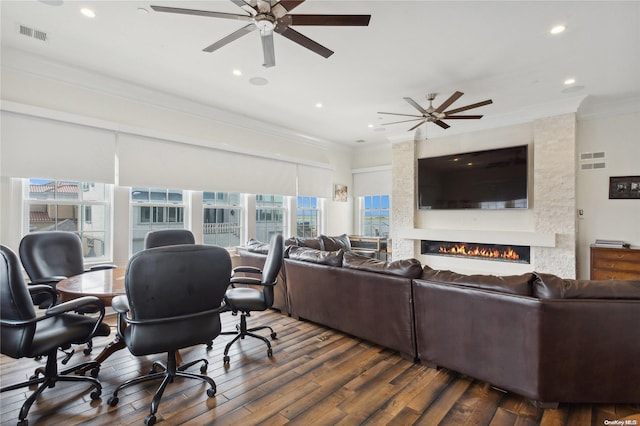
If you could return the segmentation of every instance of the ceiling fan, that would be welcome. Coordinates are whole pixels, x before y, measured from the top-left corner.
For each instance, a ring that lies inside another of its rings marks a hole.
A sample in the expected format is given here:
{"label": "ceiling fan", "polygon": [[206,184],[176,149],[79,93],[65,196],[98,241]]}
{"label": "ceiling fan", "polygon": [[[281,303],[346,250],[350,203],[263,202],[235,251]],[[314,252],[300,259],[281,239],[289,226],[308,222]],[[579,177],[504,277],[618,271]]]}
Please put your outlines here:
{"label": "ceiling fan", "polygon": [[273,38],[274,31],[292,41],[326,58],[330,57],[334,52],[296,31],[290,26],[368,26],[371,15],[337,15],[303,14],[292,15],[288,13],[305,1],[303,0],[296,1],[280,0],[230,0],[235,4],[243,9],[248,14],[235,14],[160,6],[150,6],[154,11],[247,21],[250,23],[202,50],[206,52],[212,52],[257,29],[259,30],[262,43],[264,59],[263,66],[272,68],[275,64],[275,56]]}
{"label": "ceiling fan", "polygon": [[434,108],[432,104],[437,94],[432,92],[426,96],[429,103],[429,108],[425,109],[412,99],[408,97],[402,98],[419,111],[421,115],[404,114],[385,112],[377,112],[380,114],[386,114],[413,117],[412,119],[399,121],[390,123],[384,123],[384,125],[415,121],[420,121],[408,131],[415,129],[427,122],[432,122],[445,129],[449,128],[449,125],[442,121],[444,119],[479,119],[483,117],[482,115],[453,115],[471,109],[490,104],[493,102],[490,99],[458,108],[444,111],[464,94],[461,92],[457,91],[438,107]]}

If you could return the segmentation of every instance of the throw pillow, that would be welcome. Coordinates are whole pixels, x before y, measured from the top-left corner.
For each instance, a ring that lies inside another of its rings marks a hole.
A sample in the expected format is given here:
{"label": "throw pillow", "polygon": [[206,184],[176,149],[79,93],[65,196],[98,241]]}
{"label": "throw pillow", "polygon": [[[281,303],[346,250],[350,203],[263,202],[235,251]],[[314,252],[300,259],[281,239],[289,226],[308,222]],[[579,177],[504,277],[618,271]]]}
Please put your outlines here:
{"label": "throw pillow", "polygon": [[344,252],[342,250],[334,251],[324,251],[308,247],[290,246],[288,250],[288,258],[291,259],[326,265],[339,267],[341,266]]}
{"label": "throw pillow", "polygon": [[340,249],[347,251],[351,250],[351,246],[350,241],[347,234],[343,234],[339,236],[332,236],[320,235],[323,245],[323,249],[327,251],[336,251]]}

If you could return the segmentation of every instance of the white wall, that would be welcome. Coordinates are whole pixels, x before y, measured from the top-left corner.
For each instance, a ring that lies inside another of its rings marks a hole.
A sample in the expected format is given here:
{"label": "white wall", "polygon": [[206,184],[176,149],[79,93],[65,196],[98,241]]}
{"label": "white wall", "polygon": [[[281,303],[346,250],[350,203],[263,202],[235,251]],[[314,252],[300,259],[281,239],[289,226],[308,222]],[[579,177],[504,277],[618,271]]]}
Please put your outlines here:
{"label": "white wall", "polygon": [[577,154],[585,152],[605,152],[605,169],[580,171],[580,161],[578,161],[577,192],[577,208],[583,210],[584,216],[578,219],[578,277],[589,278],[589,246],[597,239],[605,239],[622,240],[636,246],[640,246],[640,200],[608,199],[609,176],[640,176],[640,112],[616,115],[604,114],[592,115],[579,120],[577,127]]}

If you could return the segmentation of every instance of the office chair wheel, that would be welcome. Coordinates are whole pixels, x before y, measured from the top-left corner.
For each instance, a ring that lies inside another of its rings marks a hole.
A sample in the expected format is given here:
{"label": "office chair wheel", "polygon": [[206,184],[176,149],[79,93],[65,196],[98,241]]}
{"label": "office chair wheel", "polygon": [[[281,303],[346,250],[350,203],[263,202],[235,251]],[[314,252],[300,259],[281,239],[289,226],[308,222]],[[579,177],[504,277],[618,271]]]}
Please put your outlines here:
{"label": "office chair wheel", "polygon": [[267,353],[268,357],[272,357],[273,356],[273,352],[271,348],[270,347],[267,351]]}
{"label": "office chair wheel", "polygon": [[85,348],[83,351],[84,355],[89,355],[92,351],[92,349],[90,348]]}
{"label": "office chair wheel", "polygon": [[223,358],[223,362],[224,364],[228,364],[230,361],[230,357],[227,355],[226,354]]}
{"label": "office chair wheel", "polygon": [[155,424],[156,422],[156,416],[152,414],[149,414],[151,415],[146,416],[144,421],[145,425],[151,426]]}
{"label": "office chair wheel", "polygon": [[120,398],[112,396],[107,400],[107,404],[112,407],[116,406],[118,403]]}
{"label": "office chair wheel", "polygon": [[272,332],[270,335],[270,336],[272,339],[276,339],[277,338],[277,334],[276,332]]}
{"label": "office chair wheel", "polygon": [[94,400],[100,399],[101,393],[102,393],[101,390],[96,390],[92,392],[91,391],[90,397],[93,401]]}
{"label": "office chair wheel", "polygon": [[91,369],[90,373],[91,377],[96,378],[98,377],[100,369],[100,367],[96,367],[92,369]]}
{"label": "office chair wheel", "polygon": [[202,365],[200,369],[200,373],[203,374],[205,374],[207,371],[207,365]]}
{"label": "office chair wheel", "polygon": [[28,420],[24,419],[26,420],[22,420],[17,423],[17,426],[28,426]]}
{"label": "office chair wheel", "polygon": [[215,396],[216,392],[217,389],[214,387],[215,388],[211,388],[207,390],[207,393],[208,397],[212,397]]}

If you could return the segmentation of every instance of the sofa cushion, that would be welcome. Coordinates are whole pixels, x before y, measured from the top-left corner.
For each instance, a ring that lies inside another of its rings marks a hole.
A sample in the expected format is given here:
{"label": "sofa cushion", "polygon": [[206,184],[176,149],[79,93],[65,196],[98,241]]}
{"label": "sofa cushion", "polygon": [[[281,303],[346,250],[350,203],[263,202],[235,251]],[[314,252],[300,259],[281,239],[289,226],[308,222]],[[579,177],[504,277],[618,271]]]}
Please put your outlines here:
{"label": "sofa cushion", "polygon": [[339,267],[342,266],[342,262],[344,251],[340,249],[336,251],[324,251],[308,247],[290,246],[288,250],[288,257],[291,259],[326,265]]}
{"label": "sofa cushion", "polygon": [[395,275],[410,278],[417,278],[421,276],[422,272],[422,267],[420,263],[417,259],[404,259],[391,262],[386,262],[361,255],[352,251],[344,253],[342,266],[348,268],[391,275]]}
{"label": "sofa cushion", "polygon": [[244,249],[250,252],[265,254],[267,254],[269,250],[269,243],[258,241],[260,240],[253,239],[249,239]]}
{"label": "sofa cushion", "polygon": [[320,250],[325,250],[322,239],[318,237],[309,237],[305,238],[295,237],[295,245],[302,247],[308,247]]}
{"label": "sofa cushion", "polygon": [[532,296],[532,282],[535,276],[531,273],[526,273],[521,275],[503,276],[486,275],[482,274],[470,275],[466,275],[446,270],[436,270],[425,266],[423,269],[420,279],[427,281],[464,286],[488,290],[496,291],[504,293],[528,296]]}
{"label": "sofa cushion", "polygon": [[587,280],[563,279],[552,274],[538,273],[534,273],[535,277],[533,285],[534,296],[543,299],[640,299],[640,280]]}
{"label": "sofa cushion", "polygon": [[336,251],[340,249],[347,251],[351,250],[351,246],[350,241],[347,234],[343,234],[339,236],[331,236],[321,235],[320,237],[323,243],[323,250],[330,251]]}

